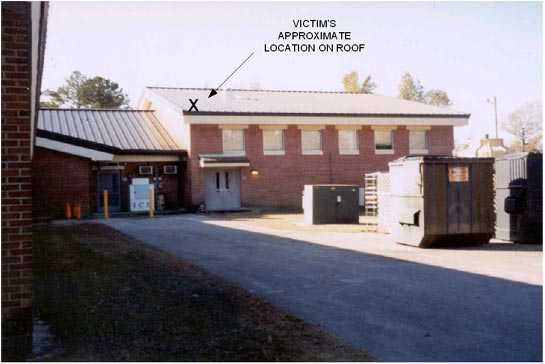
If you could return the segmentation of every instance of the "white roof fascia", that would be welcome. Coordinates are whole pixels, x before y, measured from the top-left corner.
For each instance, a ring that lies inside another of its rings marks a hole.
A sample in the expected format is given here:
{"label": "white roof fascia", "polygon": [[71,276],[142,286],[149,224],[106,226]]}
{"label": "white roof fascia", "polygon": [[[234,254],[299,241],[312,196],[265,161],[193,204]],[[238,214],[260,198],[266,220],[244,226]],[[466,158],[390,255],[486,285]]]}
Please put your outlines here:
{"label": "white roof fascia", "polygon": [[41,137],[36,137],[36,146],[51,150],[73,155],[85,158],[88,158],[94,161],[114,161],[114,155],[112,154],[94,150],[78,146],[49,139]]}
{"label": "white roof fascia", "polygon": [[180,157],[176,155],[115,155],[113,159],[114,162],[176,162],[180,161]]}
{"label": "white roof fascia", "polygon": [[249,162],[227,162],[209,163],[205,163],[205,162],[201,160],[200,162],[200,166],[201,168],[205,168],[230,167],[248,167],[250,166]]}
{"label": "white roof fascia", "polygon": [[188,124],[249,124],[253,125],[265,124],[276,125],[278,124],[309,125],[400,125],[415,126],[419,125],[424,126],[463,126],[468,125],[468,118],[462,117],[449,117],[445,118],[441,117],[383,117],[335,116],[320,116],[276,115],[215,115],[205,114],[201,115],[191,114],[184,114],[184,122]]}

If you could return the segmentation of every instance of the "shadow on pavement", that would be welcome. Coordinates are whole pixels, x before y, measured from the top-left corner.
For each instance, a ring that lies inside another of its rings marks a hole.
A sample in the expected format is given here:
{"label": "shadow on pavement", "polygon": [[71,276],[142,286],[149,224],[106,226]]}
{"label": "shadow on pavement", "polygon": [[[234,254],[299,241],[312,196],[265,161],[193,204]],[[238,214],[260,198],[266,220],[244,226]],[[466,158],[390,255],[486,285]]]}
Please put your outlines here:
{"label": "shadow on pavement", "polygon": [[[312,243],[305,241],[225,227],[207,223],[207,216],[185,215],[143,220],[139,219],[111,219],[107,224],[137,239],[191,261],[211,272],[220,275],[305,320],[320,326],[358,348],[363,348],[379,359],[387,361],[542,361],[542,286],[528,284],[487,276]],[[502,243],[466,249],[507,250]],[[529,248],[531,252],[536,247],[513,245],[508,248]]]}

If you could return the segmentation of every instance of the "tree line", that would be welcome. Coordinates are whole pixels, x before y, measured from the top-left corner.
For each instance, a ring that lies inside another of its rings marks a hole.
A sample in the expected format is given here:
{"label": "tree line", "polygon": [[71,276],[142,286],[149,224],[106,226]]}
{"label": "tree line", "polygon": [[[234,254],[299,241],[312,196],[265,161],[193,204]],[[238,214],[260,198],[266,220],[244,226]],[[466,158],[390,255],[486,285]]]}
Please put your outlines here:
{"label": "tree line", "polygon": [[[432,89],[425,91],[423,86],[419,80],[414,78],[410,73],[406,72],[402,74],[398,88],[399,92],[398,97],[405,100],[420,102],[437,106],[447,106],[451,105],[451,101],[448,96],[447,92],[437,89]],[[373,94],[376,88],[376,84],[372,79],[371,75],[366,76],[360,84],[359,79],[359,74],[355,70],[343,76],[343,81],[344,91],[347,92],[367,94]]]}
{"label": "tree line", "polygon": [[54,90],[49,89],[42,92],[42,99],[40,106],[46,108],[58,108],[62,107],[77,108],[110,109],[126,108],[130,105],[128,97],[119,86],[119,84],[115,82],[100,76],[89,77],[83,74],[79,71],[74,71],[65,79],[65,83],[61,86]]}

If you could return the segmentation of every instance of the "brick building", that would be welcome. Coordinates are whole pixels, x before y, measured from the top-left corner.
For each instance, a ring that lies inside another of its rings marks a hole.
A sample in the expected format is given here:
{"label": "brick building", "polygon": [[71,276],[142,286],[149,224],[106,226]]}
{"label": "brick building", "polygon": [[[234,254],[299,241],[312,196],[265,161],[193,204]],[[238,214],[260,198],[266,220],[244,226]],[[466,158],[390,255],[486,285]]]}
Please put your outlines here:
{"label": "brick building", "polygon": [[[125,110],[53,109],[41,109],[39,115],[36,136],[36,148],[33,166],[35,173],[32,180],[34,201],[33,208],[35,222],[64,217],[66,204],[80,206],[82,216],[88,216],[94,213],[102,213],[104,205],[104,190],[108,191],[109,211],[115,213],[141,210],[135,203],[135,194],[139,192],[133,185],[137,183],[154,186],[157,210],[176,210],[182,206],[183,174],[185,167],[185,152],[174,142],[152,111]],[[140,199],[147,207],[147,196]]]}
{"label": "brick building", "polygon": [[[388,162],[409,154],[450,155],[453,149],[453,126],[466,124],[469,115],[419,103],[379,96],[329,92],[308,92],[220,90],[216,97],[208,99],[208,89],[192,89],[147,88],[140,101],[140,110],[41,109],[39,115],[36,144],[34,187],[34,216],[37,220],[63,216],[66,203],[80,205],[83,216],[102,212],[104,190],[108,191],[110,211],[134,211],[136,184],[144,183],[153,187],[156,210],[193,209],[203,205],[206,210],[235,210],[242,207],[301,208],[301,194],[305,184],[333,183],[362,185],[365,173],[387,170]],[[200,99],[196,104],[199,111],[191,110],[191,100]]]}
{"label": "brick building", "polygon": [[2,360],[21,360],[30,349],[32,338],[32,203],[31,164],[33,141],[43,62],[47,16],[47,3],[39,2],[2,2],[2,82],[2,109],[1,113],[2,153],[2,317]]}
{"label": "brick building", "polygon": [[[236,209],[240,207],[263,206],[278,208],[301,208],[301,193],[305,184],[333,183],[363,185],[363,174],[387,169],[387,163],[402,156],[412,154],[450,155],[454,147],[453,127],[467,124],[469,115],[444,108],[382,96],[333,92],[218,90],[218,95],[208,99],[209,89],[149,88],[144,91],[139,103],[140,108],[153,110],[165,128],[180,147],[187,150],[188,156],[184,194],[184,206],[204,205],[208,210]],[[198,108],[192,109],[192,100]]]}

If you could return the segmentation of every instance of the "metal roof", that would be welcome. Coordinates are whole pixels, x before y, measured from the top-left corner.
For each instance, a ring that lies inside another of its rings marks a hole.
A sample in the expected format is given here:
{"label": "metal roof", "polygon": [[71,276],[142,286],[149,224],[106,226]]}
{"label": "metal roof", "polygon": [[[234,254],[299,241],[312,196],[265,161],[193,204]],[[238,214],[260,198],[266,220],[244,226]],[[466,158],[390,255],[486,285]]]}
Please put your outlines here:
{"label": "metal roof", "polygon": [[469,114],[452,110],[446,107],[439,107],[392,97],[355,93],[316,91],[245,90],[241,89],[218,89],[216,97],[208,98],[211,89],[201,88],[183,88],[147,87],[148,90],[163,97],[184,113],[197,114],[193,109],[190,113],[191,103],[188,99],[199,99],[197,105],[200,114],[241,114],[302,115],[389,116],[438,117],[469,117]]}
{"label": "metal roof", "polygon": [[177,152],[182,150],[172,138],[158,120],[153,111],[145,110],[115,109],[111,110],[101,109],[43,109],[39,110],[37,136],[40,136],[70,143],[113,152]]}

